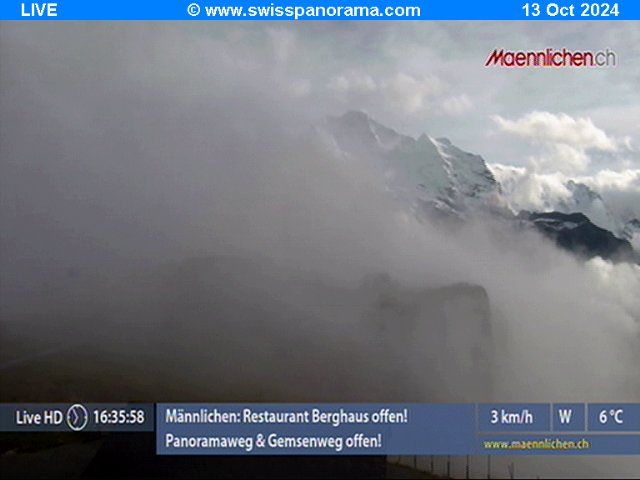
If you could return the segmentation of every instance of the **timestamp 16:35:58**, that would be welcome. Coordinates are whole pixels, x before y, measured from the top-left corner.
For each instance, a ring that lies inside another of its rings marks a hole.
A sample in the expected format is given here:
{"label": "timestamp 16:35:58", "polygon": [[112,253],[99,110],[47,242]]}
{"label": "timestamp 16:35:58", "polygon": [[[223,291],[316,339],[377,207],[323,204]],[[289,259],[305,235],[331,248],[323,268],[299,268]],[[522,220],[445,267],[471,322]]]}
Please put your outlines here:
{"label": "timestamp 16:35:58", "polygon": [[144,424],[145,420],[145,411],[138,409],[113,409],[107,410],[101,409],[97,409],[92,411],[94,424]]}

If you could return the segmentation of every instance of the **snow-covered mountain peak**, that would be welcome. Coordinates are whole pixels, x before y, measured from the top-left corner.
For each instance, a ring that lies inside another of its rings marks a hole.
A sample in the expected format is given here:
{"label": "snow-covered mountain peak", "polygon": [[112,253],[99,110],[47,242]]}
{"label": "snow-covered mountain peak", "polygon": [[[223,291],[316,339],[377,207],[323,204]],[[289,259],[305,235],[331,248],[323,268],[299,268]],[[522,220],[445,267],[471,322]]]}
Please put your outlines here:
{"label": "snow-covered mountain peak", "polygon": [[452,144],[452,143],[448,138],[444,137],[440,137],[436,139],[435,138],[435,142],[447,146],[451,146]]}
{"label": "snow-covered mountain peak", "polygon": [[623,232],[624,226],[610,210],[600,195],[587,185],[570,180],[564,184],[570,194],[567,198],[559,200],[556,210],[566,213],[580,212],[585,214],[595,225],[608,230],[620,236]]}
{"label": "snow-covered mountain peak", "polygon": [[359,111],[350,111],[339,117],[329,117],[325,125],[338,144],[344,147],[344,149],[350,153],[354,153],[354,150],[360,153],[373,153],[391,150],[406,142],[412,143],[414,140],[409,137],[401,135],[392,129],[384,126],[369,117],[366,113]]}
{"label": "snow-covered mountain peak", "polygon": [[410,203],[413,208],[432,209],[462,216],[470,209],[502,206],[504,202],[501,198],[499,186],[482,157],[466,152],[455,146],[446,138],[434,139],[423,133],[418,139],[399,133],[377,122],[363,112],[351,111],[339,117],[330,117],[324,125],[331,140],[346,157],[356,157],[373,163],[383,169],[389,188],[400,198]]}

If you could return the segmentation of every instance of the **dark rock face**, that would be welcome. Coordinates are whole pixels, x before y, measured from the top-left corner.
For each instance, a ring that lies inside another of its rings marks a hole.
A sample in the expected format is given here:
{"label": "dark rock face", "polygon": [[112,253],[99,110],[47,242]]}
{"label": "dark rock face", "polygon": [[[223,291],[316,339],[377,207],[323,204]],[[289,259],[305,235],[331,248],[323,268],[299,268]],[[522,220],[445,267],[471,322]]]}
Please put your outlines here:
{"label": "dark rock face", "polygon": [[266,260],[218,256],[192,259],[177,265],[168,265],[157,302],[158,318],[164,328],[153,336],[144,336],[147,345],[156,337],[160,347],[146,350],[158,351],[166,371],[171,367],[178,373],[188,370],[194,383],[210,386],[207,395],[220,401],[366,401],[378,402],[407,401],[416,402],[489,401],[492,393],[491,375],[493,354],[492,313],[487,292],[480,286],[465,284],[442,286],[422,285],[408,286],[384,274],[366,276],[360,285],[339,285],[328,283],[311,273],[285,267]]}
{"label": "dark rock face", "polygon": [[[372,300],[364,319],[382,339],[400,342],[406,346],[408,355],[414,342],[419,342],[423,368],[431,378],[443,378],[441,384],[468,386],[477,398],[490,398],[493,383],[491,374],[493,361],[492,312],[488,294],[482,286],[461,283],[435,288],[410,288],[399,284],[385,274],[365,278],[362,288]],[[443,393],[434,391],[431,398],[437,398]],[[455,393],[449,390],[448,395]]]}
{"label": "dark rock face", "polygon": [[620,261],[629,261],[634,259],[634,249],[628,241],[618,238],[612,233],[595,225],[582,213],[572,213],[568,214],[557,212],[535,213],[524,212],[521,216],[532,222],[536,229],[555,241],[558,246],[587,258],[600,257],[607,260]]}

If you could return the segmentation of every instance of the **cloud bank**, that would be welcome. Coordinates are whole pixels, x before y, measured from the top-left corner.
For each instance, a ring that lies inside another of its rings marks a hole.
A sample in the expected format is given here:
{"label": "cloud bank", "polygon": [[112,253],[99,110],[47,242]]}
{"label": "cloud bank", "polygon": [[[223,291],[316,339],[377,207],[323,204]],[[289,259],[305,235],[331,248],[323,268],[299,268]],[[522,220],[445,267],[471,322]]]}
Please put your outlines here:
{"label": "cloud bank", "polygon": [[625,147],[630,149],[630,138],[618,139],[609,136],[602,130],[596,127],[590,118],[574,118],[566,114],[553,114],[549,112],[534,111],[516,120],[511,120],[496,116],[491,117],[501,131],[522,138],[542,147],[546,150],[542,156],[530,158],[530,164],[533,169],[544,172],[556,171],[568,174],[575,174],[584,173],[590,166],[592,162],[590,154],[594,152],[616,153]]}

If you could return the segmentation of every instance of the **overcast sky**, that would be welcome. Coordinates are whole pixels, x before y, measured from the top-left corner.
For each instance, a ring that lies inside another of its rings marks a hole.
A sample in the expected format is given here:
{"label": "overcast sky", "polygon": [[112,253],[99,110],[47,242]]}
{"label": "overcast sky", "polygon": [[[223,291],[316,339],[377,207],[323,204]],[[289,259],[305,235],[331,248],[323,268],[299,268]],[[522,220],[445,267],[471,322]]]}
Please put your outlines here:
{"label": "overcast sky", "polygon": [[[606,193],[630,215],[640,216],[640,26],[633,22],[501,22],[338,22],[68,23],[2,25],[0,32],[1,87],[4,152],[12,158],[51,156],[52,142],[60,151],[61,169],[51,157],[44,167],[65,172],[84,147],[95,153],[82,159],[116,175],[123,170],[118,160],[142,172],[162,169],[157,157],[146,165],[134,151],[159,132],[163,139],[173,137],[172,148],[195,133],[184,119],[212,118],[237,132],[256,130],[256,111],[266,112],[271,124],[304,129],[328,115],[338,115],[350,109],[363,109],[378,121],[401,132],[416,136],[424,132],[435,137],[446,136],[462,149],[481,154],[488,163],[519,167],[519,171],[503,170],[503,174],[527,176],[528,182],[521,182],[535,197],[542,183],[552,190],[569,178],[577,178]],[[546,48],[585,50],[613,49],[618,54],[619,66],[601,69],[484,68],[485,59],[496,48],[533,50]],[[101,160],[111,142],[119,159]],[[160,119],[176,127],[161,134]],[[167,159],[169,168],[185,168],[178,161]],[[73,175],[84,175],[89,170],[73,167]],[[195,161],[196,152],[186,152]]]}
{"label": "overcast sky", "polygon": [[[330,114],[353,108],[365,110],[380,121],[406,133],[417,135],[425,131],[434,136],[447,136],[462,147],[481,153],[491,162],[524,165],[526,156],[537,152],[522,138],[512,139],[514,131],[497,139],[504,126],[495,121],[497,115],[509,120],[523,119],[533,111],[567,114],[574,119],[584,118],[613,139],[639,141],[640,133],[640,28],[633,22],[599,23],[595,29],[593,23],[466,23],[462,22],[344,23],[322,23],[296,24],[249,24],[225,26],[205,25],[195,35],[222,40],[240,55],[239,61],[263,61],[264,73],[274,81],[286,84],[291,95],[307,99],[312,110]],[[619,67],[604,69],[516,69],[484,68],[484,61],[494,48],[536,50],[549,47],[582,50],[613,49],[619,56]],[[574,131],[565,121],[565,125],[551,124],[557,129],[562,126]]]}
{"label": "overcast sky", "polygon": [[[436,135],[445,135],[471,149],[479,150],[501,162],[517,161],[500,149],[490,148],[496,141],[488,139],[494,124],[489,121],[492,114],[516,119],[536,110],[591,118],[596,126],[615,136],[638,136],[640,132],[640,28],[634,23],[602,23],[595,28],[589,23],[516,23],[413,22],[409,23],[364,23],[271,25],[265,28],[269,40],[263,44],[280,60],[274,68],[286,69],[290,77],[306,87],[308,96],[331,100],[323,104],[329,109],[364,108],[382,121],[415,135],[426,130]],[[614,49],[619,55],[619,67],[608,69],[531,69],[509,70],[484,67],[485,59],[494,48],[534,50],[548,48],[586,50]]]}
{"label": "overcast sky", "polygon": [[[119,24],[110,27],[103,24],[76,25],[64,24],[41,26],[12,25],[3,27],[3,56],[10,55],[15,42],[31,45],[34,55],[45,54],[53,61],[81,62],[87,73],[108,80],[109,72],[100,70],[108,62],[123,64],[135,59],[141,71],[153,72],[165,62],[175,66],[160,73],[166,81],[190,72],[192,82],[207,82],[207,75],[220,76],[220,68],[229,69],[230,65],[217,65],[222,55],[254,80],[261,80],[266,89],[278,84],[290,96],[305,100],[314,113],[334,114],[350,108],[364,109],[382,122],[413,135],[426,131],[435,136],[447,136],[461,146],[478,152],[498,163],[522,162],[522,152],[501,141],[498,149],[493,135],[499,130],[492,118],[495,114],[508,119],[518,119],[533,111],[544,111],[588,118],[607,134],[619,138],[630,137],[639,143],[640,131],[640,27],[634,22],[598,22],[597,26],[584,22],[515,22],[511,23],[419,22],[308,22],[300,23],[234,22],[230,23],[212,22],[195,24]],[[535,50],[548,47],[587,50],[613,49],[619,55],[619,67],[605,69],[516,69],[484,68],[485,59],[494,48]],[[182,72],[175,70],[185,67],[192,71]]]}

